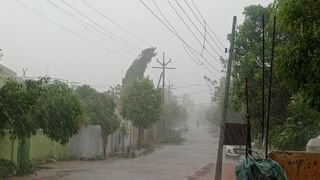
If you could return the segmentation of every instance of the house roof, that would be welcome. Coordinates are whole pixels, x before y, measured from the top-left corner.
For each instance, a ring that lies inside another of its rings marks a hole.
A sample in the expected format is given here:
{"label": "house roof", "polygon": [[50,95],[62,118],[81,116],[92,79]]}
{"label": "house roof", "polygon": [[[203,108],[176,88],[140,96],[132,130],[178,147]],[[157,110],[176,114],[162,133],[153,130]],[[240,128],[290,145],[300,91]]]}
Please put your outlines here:
{"label": "house roof", "polygon": [[0,65],[0,76],[5,77],[16,77],[17,75],[18,74],[14,71],[8,68],[1,64]]}

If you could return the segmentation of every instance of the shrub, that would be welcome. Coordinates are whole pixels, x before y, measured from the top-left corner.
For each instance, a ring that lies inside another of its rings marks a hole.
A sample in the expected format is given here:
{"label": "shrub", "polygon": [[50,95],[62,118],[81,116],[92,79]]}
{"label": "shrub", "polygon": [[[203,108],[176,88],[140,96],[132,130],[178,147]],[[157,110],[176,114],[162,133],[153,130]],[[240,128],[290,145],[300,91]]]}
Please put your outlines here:
{"label": "shrub", "polygon": [[18,169],[17,167],[17,170],[16,175],[20,175],[18,176],[24,175],[28,175],[35,174],[36,170],[35,166],[33,165],[31,161],[27,161],[23,163],[22,163]]}
{"label": "shrub", "polygon": [[9,176],[13,176],[15,173],[16,168],[15,164],[11,161],[10,160],[0,159],[0,179],[5,178]]}

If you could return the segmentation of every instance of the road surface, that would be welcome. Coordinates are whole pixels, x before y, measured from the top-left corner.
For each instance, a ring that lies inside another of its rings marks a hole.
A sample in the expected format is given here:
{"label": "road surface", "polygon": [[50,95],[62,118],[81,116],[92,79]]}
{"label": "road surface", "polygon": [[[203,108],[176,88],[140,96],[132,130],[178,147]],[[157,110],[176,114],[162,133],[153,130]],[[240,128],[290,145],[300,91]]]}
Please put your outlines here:
{"label": "road surface", "polygon": [[[113,180],[183,180],[194,175],[196,171],[203,167],[209,163],[215,163],[216,159],[218,139],[213,137],[204,128],[200,128],[200,130],[190,129],[189,133],[186,135],[187,141],[182,145],[166,145],[162,147],[156,148],[154,152],[148,155],[133,159],[122,159],[99,161],[79,161],[61,162],[49,164],[54,169],[43,170],[39,171],[37,176],[32,177],[32,179],[54,179],[77,180],[95,180],[93,179]],[[230,159],[224,159],[224,163],[233,165],[237,161]],[[230,172],[226,172],[223,174],[229,174],[227,179],[230,179],[230,174],[233,170],[229,168]]]}

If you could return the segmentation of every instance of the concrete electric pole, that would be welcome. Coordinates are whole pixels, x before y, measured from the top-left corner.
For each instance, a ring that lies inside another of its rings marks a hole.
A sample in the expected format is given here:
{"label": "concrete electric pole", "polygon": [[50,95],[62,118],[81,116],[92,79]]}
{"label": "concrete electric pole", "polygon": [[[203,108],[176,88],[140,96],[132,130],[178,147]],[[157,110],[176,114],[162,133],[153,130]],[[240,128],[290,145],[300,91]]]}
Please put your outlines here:
{"label": "concrete electric pole", "polygon": [[163,105],[165,102],[165,70],[168,69],[177,69],[173,67],[167,67],[168,64],[171,63],[171,59],[170,58],[168,62],[165,62],[165,54],[163,51],[163,59],[161,63],[157,58],[157,62],[162,66],[160,67],[153,67],[151,68],[162,69],[162,85],[163,91],[162,89],[163,97]]}
{"label": "concrete electric pole", "polygon": [[227,116],[227,112],[229,100],[229,92],[230,78],[231,72],[232,60],[234,57],[234,49],[235,31],[237,19],[235,15],[233,18],[232,31],[231,36],[228,38],[230,42],[229,54],[229,58],[228,62],[226,78],[225,89],[225,93],[223,106],[222,119],[220,130],[219,140],[217,157],[215,175],[215,180],[221,180],[222,174],[222,166],[223,148],[224,138],[225,128],[225,124]]}

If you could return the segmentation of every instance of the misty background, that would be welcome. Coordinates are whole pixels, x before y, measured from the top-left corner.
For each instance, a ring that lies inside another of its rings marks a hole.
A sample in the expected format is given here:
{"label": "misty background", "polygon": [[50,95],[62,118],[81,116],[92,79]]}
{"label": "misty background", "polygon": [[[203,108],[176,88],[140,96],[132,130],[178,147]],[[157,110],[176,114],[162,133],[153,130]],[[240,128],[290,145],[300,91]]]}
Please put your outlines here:
{"label": "misty background", "polygon": [[[127,0],[89,0],[85,1],[102,12],[106,16],[120,25],[123,29],[118,27],[91,9],[82,0],[66,0],[81,12],[112,33],[131,44],[118,43],[107,38],[103,38],[90,27],[82,25],[74,18],[60,11],[46,0],[0,0],[0,46],[4,55],[0,63],[17,72],[21,77],[23,68],[27,69],[26,76],[31,77],[48,76],[62,79],[81,84],[88,84],[98,90],[103,91],[116,84],[120,84],[128,67],[144,48],[153,46],[157,48],[158,55],[149,65],[145,74],[157,83],[161,70],[150,68],[157,65],[156,58],[162,59],[162,52],[165,52],[166,60],[171,57],[172,61],[169,66],[178,69],[166,71],[166,79],[174,84],[174,93],[178,95],[189,94],[196,104],[210,104],[210,90],[202,76],[206,75],[213,80],[217,80],[224,74],[216,71],[210,72],[203,66],[196,64],[186,53],[181,42],[156,19],[150,13],[138,0],[131,1]],[[245,19],[242,14],[243,8],[251,4],[267,5],[272,0],[194,0],[206,21],[224,45],[222,49],[229,46],[226,39],[227,34],[230,33],[232,16],[238,16],[238,25]],[[156,1],[167,18],[185,40],[197,50],[202,51],[200,46],[166,1]],[[50,0],[91,25],[92,23],[62,2],[57,0]],[[221,69],[221,65],[207,54],[208,59],[217,69]],[[151,0],[145,2],[152,8],[154,12],[158,12]],[[179,1],[187,9],[183,1]]]}

